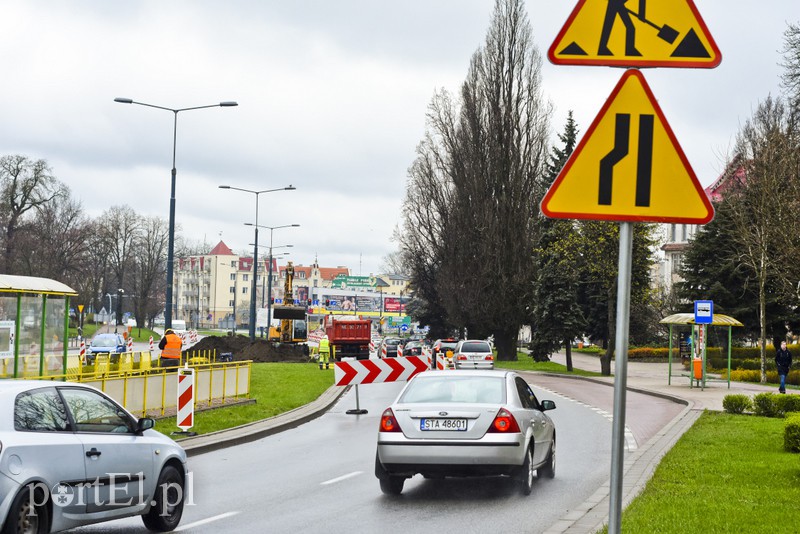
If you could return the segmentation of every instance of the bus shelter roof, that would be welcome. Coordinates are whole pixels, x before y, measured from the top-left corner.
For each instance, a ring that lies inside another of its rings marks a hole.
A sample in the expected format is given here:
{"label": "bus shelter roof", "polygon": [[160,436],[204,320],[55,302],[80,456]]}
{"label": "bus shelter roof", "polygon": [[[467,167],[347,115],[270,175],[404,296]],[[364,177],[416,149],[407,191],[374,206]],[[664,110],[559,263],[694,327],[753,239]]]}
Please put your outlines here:
{"label": "bus shelter roof", "polygon": [[[660,321],[661,324],[680,325],[682,324],[691,325],[695,324],[695,317],[693,313],[678,313],[668,316]],[[744,326],[743,324],[734,318],[729,316],[715,313],[713,316],[713,322],[709,324],[716,326],[736,326],[740,327]]]}
{"label": "bus shelter roof", "polygon": [[63,296],[77,296],[78,293],[67,285],[52,279],[36,277],[0,274],[0,293],[16,293],[39,294],[45,294]]}

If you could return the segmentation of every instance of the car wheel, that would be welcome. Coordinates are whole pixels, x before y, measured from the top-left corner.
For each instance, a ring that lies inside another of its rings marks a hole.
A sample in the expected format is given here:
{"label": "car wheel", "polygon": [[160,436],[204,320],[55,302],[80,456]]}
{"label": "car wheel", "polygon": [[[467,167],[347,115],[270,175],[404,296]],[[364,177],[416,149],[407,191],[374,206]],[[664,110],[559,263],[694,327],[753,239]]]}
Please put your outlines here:
{"label": "car wheel", "polygon": [[144,524],[149,530],[159,532],[168,532],[174,530],[180,521],[182,514],[184,503],[185,490],[183,477],[174,466],[168,465],[163,468],[158,480],[150,509],[147,513],[142,516]]}
{"label": "car wheel", "polygon": [[404,486],[405,478],[397,476],[389,476],[386,478],[379,479],[381,489],[384,494],[391,495],[400,495]]}
{"label": "car wheel", "polygon": [[542,476],[548,478],[552,479],[555,477],[556,463],[556,449],[555,447],[556,443],[554,438],[551,448],[548,459],[545,465],[542,466],[539,471]]}
{"label": "car wheel", "polygon": [[521,483],[521,490],[524,495],[530,495],[532,491],[534,479],[534,472],[532,460],[533,454],[533,448],[531,444],[526,450],[524,462],[519,472],[519,479]]}
{"label": "car wheel", "polygon": [[37,504],[46,502],[46,497],[41,486],[28,486],[23,488],[15,498],[9,510],[2,534],[43,534],[49,532],[49,510],[46,504]]}

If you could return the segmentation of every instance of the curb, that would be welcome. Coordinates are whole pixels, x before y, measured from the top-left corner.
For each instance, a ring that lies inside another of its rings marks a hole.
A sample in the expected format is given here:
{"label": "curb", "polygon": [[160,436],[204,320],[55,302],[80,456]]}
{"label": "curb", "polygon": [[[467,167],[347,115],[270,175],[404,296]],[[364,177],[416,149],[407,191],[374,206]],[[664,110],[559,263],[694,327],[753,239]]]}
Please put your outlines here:
{"label": "curb", "polygon": [[250,442],[287,430],[291,429],[318,417],[327,411],[350,387],[334,386],[330,387],[314,401],[308,404],[267,419],[211,433],[176,440],[185,450],[188,456],[192,456]]}

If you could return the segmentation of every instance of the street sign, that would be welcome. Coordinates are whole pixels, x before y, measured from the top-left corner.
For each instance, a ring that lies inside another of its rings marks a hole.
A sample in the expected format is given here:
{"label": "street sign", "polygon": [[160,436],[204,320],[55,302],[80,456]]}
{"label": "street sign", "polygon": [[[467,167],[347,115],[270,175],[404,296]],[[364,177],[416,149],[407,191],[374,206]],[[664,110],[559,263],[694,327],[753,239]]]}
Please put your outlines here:
{"label": "street sign", "polygon": [[404,333],[408,332],[409,329],[409,325],[405,323],[403,323],[400,327],[400,331]]}
{"label": "street sign", "polygon": [[713,324],[713,301],[705,300],[699,300],[694,302],[695,314],[695,324]]}
{"label": "street sign", "polygon": [[339,274],[335,277],[331,283],[331,288],[337,289],[358,288],[373,288],[377,285],[377,280],[375,277],[365,276],[351,276]]}
{"label": "street sign", "polygon": [[562,65],[590,65],[603,66],[713,68],[721,64],[721,54],[692,0],[580,0],[548,51],[548,57],[552,63]]}
{"label": "street sign", "polygon": [[644,77],[637,69],[626,71],[541,202],[541,210],[547,217],[578,219],[705,224],[713,218],[714,210],[680,146]]}

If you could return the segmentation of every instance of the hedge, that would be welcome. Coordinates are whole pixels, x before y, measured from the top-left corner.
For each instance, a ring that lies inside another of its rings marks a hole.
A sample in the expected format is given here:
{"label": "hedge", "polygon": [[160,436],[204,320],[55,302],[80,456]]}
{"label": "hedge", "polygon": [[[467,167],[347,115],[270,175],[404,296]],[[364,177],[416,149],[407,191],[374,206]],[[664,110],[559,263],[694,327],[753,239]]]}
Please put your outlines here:
{"label": "hedge", "polygon": [[791,413],[787,415],[784,430],[784,451],[797,453],[800,452],[800,413]]}
{"label": "hedge", "polygon": [[[761,377],[760,370],[732,370],[730,376],[730,380],[741,382],[760,383]],[[796,370],[794,371],[790,371],[786,380],[787,384],[796,385],[800,385],[800,370]],[[779,383],[779,377],[777,371],[766,371],[767,382],[775,384]],[[727,375],[727,371],[723,373],[723,378]]]}

